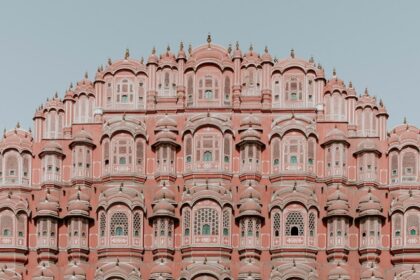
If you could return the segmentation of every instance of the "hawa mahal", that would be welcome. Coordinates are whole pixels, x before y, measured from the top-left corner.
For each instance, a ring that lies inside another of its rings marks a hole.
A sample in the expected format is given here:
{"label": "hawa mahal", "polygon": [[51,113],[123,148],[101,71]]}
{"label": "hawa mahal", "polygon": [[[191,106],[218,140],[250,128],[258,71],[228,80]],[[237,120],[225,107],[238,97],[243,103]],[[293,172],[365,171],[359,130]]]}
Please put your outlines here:
{"label": "hawa mahal", "polygon": [[366,90],[359,95],[350,83],[343,82],[334,71],[332,77],[326,78],[323,67],[314,61],[298,58],[293,51],[284,59],[273,58],[266,47],[260,54],[252,48],[242,52],[238,44],[225,48],[213,43],[209,35],[206,43],[195,48],[180,46],[176,53],[168,49],[159,55],[154,48],[147,60],[131,58],[128,49],[123,58],[99,67],[93,79],[86,77],[67,90],[62,98],[56,94],[35,110],[33,131],[17,127],[5,131],[0,143],[0,279],[69,280],[141,280],[247,280],[270,279],[275,280],[420,279],[420,206],[419,129],[405,122],[391,130],[387,129],[388,114],[384,104]]}

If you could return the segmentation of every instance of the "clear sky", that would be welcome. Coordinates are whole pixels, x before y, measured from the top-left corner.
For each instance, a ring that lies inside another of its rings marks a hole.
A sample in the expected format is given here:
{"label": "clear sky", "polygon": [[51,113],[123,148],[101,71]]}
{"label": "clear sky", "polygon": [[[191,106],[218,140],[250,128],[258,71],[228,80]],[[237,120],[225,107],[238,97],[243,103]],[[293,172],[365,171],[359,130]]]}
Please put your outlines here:
{"label": "clear sky", "polygon": [[338,76],[348,83],[351,79],[359,95],[368,86],[369,93],[383,99],[390,115],[388,129],[401,122],[406,115],[409,123],[420,126],[420,1],[392,1],[374,0],[364,1],[233,1],[229,0],[193,1],[78,1],[19,1],[1,1],[0,9],[0,127],[13,128],[18,120],[24,128],[33,127],[32,120],[35,109],[57,91],[61,97],[70,83],[81,79],[86,70],[92,78],[98,66],[106,63],[108,57],[115,59],[122,58],[128,46],[132,57],[147,57],[154,45],[162,53],[168,44],[176,51],[181,40],[194,46],[205,43],[208,32],[212,34],[213,42],[226,46],[238,41],[244,50],[252,43],[256,51],[262,52],[266,44],[272,55],[280,58],[288,56],[290,49],[294,47],[297,57],[309,58],[311,55],[326,68],[326,77],[331,77],[332,69],[336,67]]}

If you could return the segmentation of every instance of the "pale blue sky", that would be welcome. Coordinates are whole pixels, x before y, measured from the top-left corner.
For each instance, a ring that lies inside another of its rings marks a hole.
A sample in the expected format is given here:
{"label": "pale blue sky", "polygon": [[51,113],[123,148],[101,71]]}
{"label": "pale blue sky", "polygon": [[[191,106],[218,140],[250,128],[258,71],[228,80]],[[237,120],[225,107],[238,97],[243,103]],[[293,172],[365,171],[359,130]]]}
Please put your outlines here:
{"label": "pale blue sky", "polygon": [[108,57],[115,59],[123,57],[125,48],[129,46],[132,57],[148,56],[154,45],[160,53],[169,44],[176,50],[181,40],[194,46],[204,43],[209,31],[212,35],[214,42],[225,46],[238,41],[245,50],[253,43],[254,49],[261,52],[266,44],[273,56],[285,57],[293,47],[298,57],[308,58],[312,56],[326,68],[327,77],[331,76],[333,66],[337,69],[338,76],[347,82],[351,80],[360,94],[367,86],[371,94],[383,99],[390,115],[389,129],[407,117],[408,122],[420,126],[420,1],[353,1],[167,1],[38,1],[1,1],[0,9],[0,127],[12,128],[19,119],[25,129],[32,125],[34,109],[57,91],[61,97],[69,84],[82,78],[86,70],[92,78],[99,64],[105,64]]}

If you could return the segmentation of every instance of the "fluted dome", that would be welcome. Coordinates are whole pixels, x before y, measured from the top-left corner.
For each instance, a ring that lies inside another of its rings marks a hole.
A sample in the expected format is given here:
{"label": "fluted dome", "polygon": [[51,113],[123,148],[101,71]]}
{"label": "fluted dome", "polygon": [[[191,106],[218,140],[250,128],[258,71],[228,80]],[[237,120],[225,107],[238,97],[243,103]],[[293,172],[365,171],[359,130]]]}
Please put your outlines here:
{"label": "fluted dome", "polygon": [[24,130],[20,128],[20,124],[17,124],[16,128],[12,130],[8,131],[7,130],[4,134],[3,139],[0,140],[0,150],[5,150],[11,148],[15,149],[20,152],[25,151],[32,153],[32,143],[33,139],[31,133],[31,132]]}
{"label": "fluted dome", "polygon": [[153,212],[152,217],[161,216],[167,216],[175,218],[175,207],[167,200],[165,199],[163,199],[161,200],[153,206]]}
{"label": "fluted dome", "polygon": [[246,188],[244,192],[240,195],[240,199],[254,198],[260,200],[261,198],[261,194],[254,188],[250,186]]}
{"label": "fluted dome", "polygon": [[41,158],[44,154],[56,154],[64,156],[63,150],[60,144],[55,141],[49,141],[42,149],[41,153],[40,154]]}
{"label": "fluted dome", "polygon": [[159,128],[175,128],[177,127],[177,123],[175,119],[172,118],[167,115],[165,115],[165,116],[159,119],[156,123],[156,127]]}
{"label": "fluted dome", "polygon": [[37,268],[35,272],[32,276],[33,280],[35,278],[45,279],[42,277],[44,277],[48,279],[49,276],[52,279],[54,279],[55,275],[51,268],[50,267],[46,267],[44,263],[42,265]]}
{"label": "fluted dome", "polygon": [[245,126],[248,127],[261,126],[261,121],[257,116],[253,114],[249,114],[241,120],[240,125],[241,127]]}
{"label": "fluted dome", "polygon": [[36,209],[36,217],[45,216],[49,216],[58,218],[59,204],[59,200],[47,190],[47,192],[44,199],[41,199],[38,203]]}
{"label": "fluted dome", "polygon": [[327,198],[326,208],[327,212],[327,216],[325,217],[338,216],[350,216],[349,212],[349,208],[350,208],[347,195],[343,192],[341,191],[339,187],[337,187],[337,189],[330,194]]}
{"label": "fluted dome", "polygon": [[254,199],[248,199],[244,202],[242,203],[239,209],[240,214],[242,214],[239,216],[243,216],[245,214],[261,215],[261,205]]}
{"label": "fluted dome", "polygon": [[78,191],[71,196],[70,196],[68,204],[68,215],[73,216],[73,215],[77,216],[81,215],[84,216],[89,217],[90,205],[90,197],[85,193],[79,190]]}
{"label": "fluted dome", "polygon": [[380,201],[375,195],[371,193],[371,190],[369,190],[368,194],[365,195],[360,199],[359,204],[357,210],[358,214],[358,218],[365,216],[377,216],[384,217],[382,210],[383,209]]}
{"label": "fluted dome", "polygon": [[166,199],[171,201],[174,202],[175,202],[175,196],[173,192],[168,188],[165,186],[164,186],[158,190],[155,194],[153,198],[153,201],[156,202],[162,199]]}
{"label": "fluted dome", "polygon": [[72,146],[76,144],[83,144],[91,146],[94,146],[93,140],[91,135],[85,130],[83,129],[74,135],[70,144],[70,146]]}
{"label": "fluted dome", "polygon": [[354,155],[356,155],[362,153],[371,152],[381,155],[381,152],[377,144],[371,140],[370,139],[366,139],[366,140],[361,141],[358,146],[356,152],[355,150]]}
{"label": "fluted dome", "polygon": [[345,133],[339,129],[335,127],[326,134],[324,142],[323,141],[322,145],[326,145],[332,142],[344,142],[348,144],[347,137]]}
{"label": "fluted dome", "polygon": [[328,277],[329,280],[343,280],[350,279],[349,273],[348,273],[346,269],[344,269],[339,263],[329,272]]}

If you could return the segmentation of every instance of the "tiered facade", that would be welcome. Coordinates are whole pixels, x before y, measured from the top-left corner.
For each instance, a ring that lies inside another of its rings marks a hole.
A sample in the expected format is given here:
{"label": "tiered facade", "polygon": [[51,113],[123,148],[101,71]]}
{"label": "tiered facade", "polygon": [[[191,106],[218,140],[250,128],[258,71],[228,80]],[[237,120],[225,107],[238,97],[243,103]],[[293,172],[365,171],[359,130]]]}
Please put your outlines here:
{"label": "tiered facade", "polygon": [[168,49],[159,56],[154,49],[147,60],[131,58],[127,50],[124,58],[99,67],[94,80],[89,80],[87,75],[59,99],[57,95],[35,110],[33,133],[19,127],[6,131],[0,145],[0,279],[71,280],[94,279],[217,280],[366,279],[420,279],[420,230],[419,129],[406,123],[387,131],[387,112],[383,104],[366,91],[358,96],[351,84],[347,85],[334,74],[326,80],[323,68],[312,59],[306,60],[296,58],[293,50],[286,59],[273,59],[266,48],[260,55],[251,48],[243,53],[238,46],[224,48],[213,43],[210,37],[204,45],[184,51],[182,43],[176,55]]}

